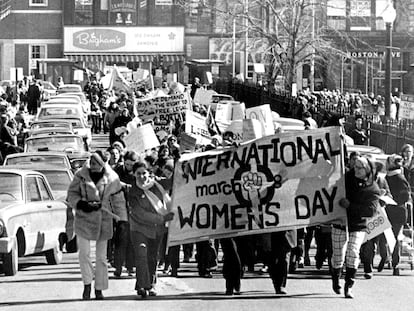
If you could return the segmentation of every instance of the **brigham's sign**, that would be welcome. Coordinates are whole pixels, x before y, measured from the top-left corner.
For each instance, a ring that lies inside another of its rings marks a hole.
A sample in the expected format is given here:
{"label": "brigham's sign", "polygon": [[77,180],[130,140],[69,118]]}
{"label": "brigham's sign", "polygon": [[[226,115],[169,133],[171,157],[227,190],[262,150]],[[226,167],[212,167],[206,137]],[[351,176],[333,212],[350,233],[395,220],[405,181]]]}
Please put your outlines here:
{"label": "brigham's sign", "polygon": [[176,245],[211,238],[219,238],[284,230],[324,223],[333,223],[344,224],[346,220],[346,212],[337,202],[345,196],[342,154],[342,142],[338,126],[313,130],[267,136],[235,148],[224,149],[184,156],[176,166],[173,194],[174,219],[169,226],[169,244]]}
{"label": "brigham's sign", "polygon": [[111,29],[87,29],[74,33],[73,38],[73,46],[88,50],[109,50],[119,48],[125,46],[126,41],[124,33]]}

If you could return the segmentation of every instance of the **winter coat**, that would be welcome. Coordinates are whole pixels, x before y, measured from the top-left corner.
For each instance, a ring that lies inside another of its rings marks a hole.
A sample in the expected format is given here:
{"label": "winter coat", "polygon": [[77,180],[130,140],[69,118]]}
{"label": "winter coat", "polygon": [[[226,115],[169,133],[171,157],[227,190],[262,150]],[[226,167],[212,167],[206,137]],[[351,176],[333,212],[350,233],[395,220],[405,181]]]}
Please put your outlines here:
{"label": "winter coat", "polygon": [[387,172],[386,179],[393,197],[394,201],[396,201],[397,205],[387,205],[386,209],[388,217],[391,223],[396,225],[405,224],[407,220],[407,215],[408,211],[405,205],[410,199],[410,186],[407,180],[399,170]]}
{"label": "winter coat", "polygon": [[[131,188],[128,193],[128,200],[130,215],[130,230],[139,232],[143,234],[150,239],[155,239],[157,235],[158,235],[165,231],[165,226],[164,217],[156,212],[156,211],[148,199],[143,190],[138,187],[134,182]],[[162,194],[155,185],[149,190],[156,194],[160,200],[163,200]]]}
{"label": "winter coat", "polygon": [[380,190],[376,182],[368,184],[356,178],[354,170],[352,169],[346,173],[345,178],[346,197],[350,203],[347,209],[348,226],[349,232],[364,231],[367,227],[367,223],[366,218],[374,216],[380,205],[379,200],[380,194],[381,196]]}
{"label": "winter coat", "polygon": [[[101,209],[109,210],[120,217],[122,221],[127,221],[126,203],[125,198],[118,175],[106,164],[104,176],[95,184],[92,180],[89,173],[89,163],[86,163],[75,175],[73,180],[69,186],[67,200],[72,208],[76,210],[74,225],[74,229],[76,234],[88,240],[107,240],[111,238],[113,234],[113,219],[110,214]],[[102,208],[98,210],[88,213],[81,210],[77,209],[77,203],[81,200],[92,202],[101,202]]]}

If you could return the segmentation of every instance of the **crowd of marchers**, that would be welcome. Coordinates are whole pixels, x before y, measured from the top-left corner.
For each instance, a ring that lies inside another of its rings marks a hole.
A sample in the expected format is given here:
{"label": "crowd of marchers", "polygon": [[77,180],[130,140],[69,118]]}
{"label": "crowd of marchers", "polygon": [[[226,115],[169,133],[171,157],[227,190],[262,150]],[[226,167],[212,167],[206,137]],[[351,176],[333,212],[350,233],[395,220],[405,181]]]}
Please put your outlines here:
{"label": "crowd of marchers", "polygon": [[[96,299],[104,299],[103,291],[109,288],[108,265],[113,268],[113,277],[119,277],[124,273],[136,276],[135,291],[143,298],[157,295],[157,276],[159,267],[166,274],[176,278],[180,273],[180,263],[195,259],[200,277],[211,278],[213,273],[218,270],[218,253],[222,250],[222,273],[225,280],[225,291],[227,295],[242,295],[242,280],[245,273],[269,273],[276,295],[287,295],[288,273],[300,273],[302,267],[314,264],[317,270],[327,263],[331,275],[333,291],[338,294],[342,293],[341,274],[345,273],[344,296],[352,299],[356,273],[361,261],[366,279],[372,278],[373,265],[377,247],[380,251],[381,260],[377,268],[380,273],[390,262],[395,276],[400,274],[400,233],[408,224],[408,215],[414,181],[413,146],[405,145],[400,155],[392,155],[387,159],[385,168],[370,158],[356,153],[349,154],[345,179],[346,196],[340,200],[340,204],[347,212],[348,226],[328,225],[256,235],[206,241],[166,248],[168,223],[175,215],[170,210],[174,168],[181,155],[180,140],[183,124],[173,124],[171,134],[160,139],[160,146],[140,154],[128,148],[123,140],[128,123],[136,118],[134,107],[136,98],[151,97],[151,91],[142,86],[132,92],[104,90],[98,81],[92,81],[85,86],[84,90],[90,102],[90,121],[94,133],[109,133],[109,147],[104,151],[99,150],[91,153],[90,159],[77,171],[68,191],[67,200],[75,210],[75,231],[78,243],[80,268],[84,287],[82,297],[86,300],[90,299],[93,285]],[[17,147],[16,151],[2,150],[3,156],[10,152],[18,152],[20,128],[24,128],[24,114],[33,114],[24,98],[16,101],[5,98],[2,104],[2,116],[1,141]],[[397,244],[391,252],[383,235],[364,243],[366,219],[376,214],[383,206],[386,210]],[[293,116],[304,121],[309,130],[320,126],[341,125],[342,115],[333,114],[321,122],[316,122],[312,117],[315,113],[306,96],[301,94],[292,109]],[[211,122],[211,144],[197,147],[197,152],[232,146],[238,147],[232,132],[221,133]],[[188,90],[164,82],[160,89],[168,95],[188,91],[193,99],[200,84],[196,79]],[[365,144],[366,133],[358,124],[353,139],[358,143]],[[205,116],[212,111],[193,101],[191,109]],[[96,258],[94,266],[90,257],[91,241],[96,241]],[[385,194],[393,198],[397,205],[386,205],[381,199]],[[314,238],[316,245],[315,261],[310,256],[311,243]],[[355,105],[347,103],[359,115],[358,98]],[[14,126],[12,119],[22,125]],[[40,105],[40,97],[35,106]],[[385,176],[379,172],[386,170]],[[256,271],[259,262],[262,266]],[[6,133],[13,139],[8,140]]]}

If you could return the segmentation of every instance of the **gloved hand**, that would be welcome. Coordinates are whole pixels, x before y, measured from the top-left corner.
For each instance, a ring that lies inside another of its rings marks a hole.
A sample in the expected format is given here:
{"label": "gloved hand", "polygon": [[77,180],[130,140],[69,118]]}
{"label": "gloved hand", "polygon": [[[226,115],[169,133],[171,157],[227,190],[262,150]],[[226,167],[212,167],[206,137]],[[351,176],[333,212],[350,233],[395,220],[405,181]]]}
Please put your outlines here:
{"label": "gloved hand", "polygon": [[167,222],[172,220],[174,216],[174,213],[172,212],[170,212],[163,216],[164,218],[164,222]]}
{"label": "gloved hand", "polygon": [[87,201],[81,200],[79,201],[78,201],[77,205],[77,209],[80,210],[85,211],[83,212],[89,213],[93,211],[94,209]]}

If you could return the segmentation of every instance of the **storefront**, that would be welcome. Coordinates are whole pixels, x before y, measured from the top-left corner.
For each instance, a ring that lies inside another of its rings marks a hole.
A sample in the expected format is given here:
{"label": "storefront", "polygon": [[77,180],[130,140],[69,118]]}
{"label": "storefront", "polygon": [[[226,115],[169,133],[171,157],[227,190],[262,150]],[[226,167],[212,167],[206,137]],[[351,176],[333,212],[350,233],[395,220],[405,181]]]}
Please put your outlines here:
{"label": "storefront", "polygon": [[124,66],[134,71],[139,68],[146,69],[151,71],[156,68],[162,69],[164,76],[168,73],[176,73],[180,81],[184,59],[184,27],[109,27],[64,27],[64,53],[65,57],[93,71],[103,70],[106,66],[116,65],[119,66]]}

